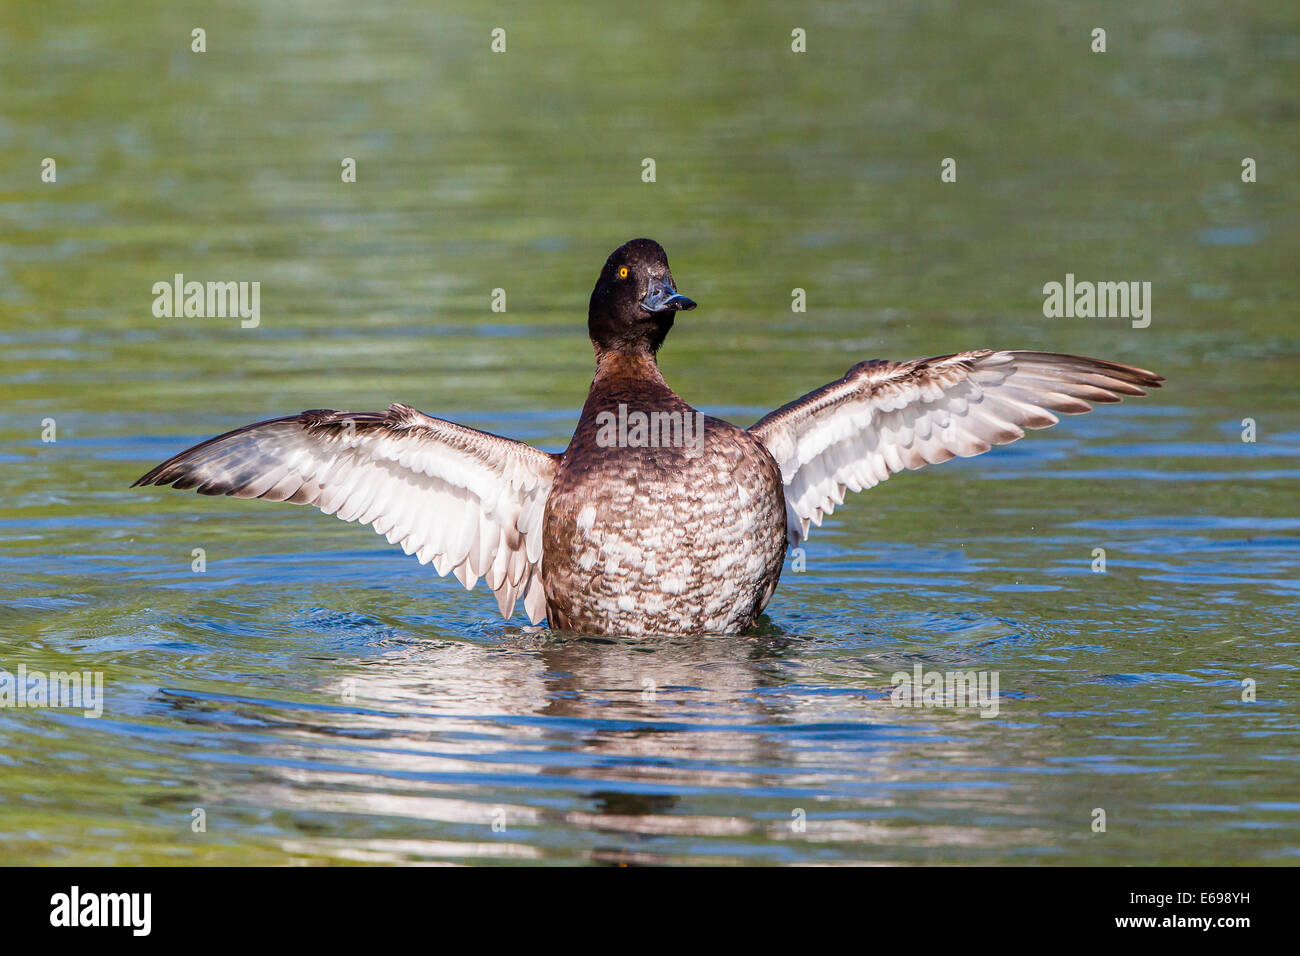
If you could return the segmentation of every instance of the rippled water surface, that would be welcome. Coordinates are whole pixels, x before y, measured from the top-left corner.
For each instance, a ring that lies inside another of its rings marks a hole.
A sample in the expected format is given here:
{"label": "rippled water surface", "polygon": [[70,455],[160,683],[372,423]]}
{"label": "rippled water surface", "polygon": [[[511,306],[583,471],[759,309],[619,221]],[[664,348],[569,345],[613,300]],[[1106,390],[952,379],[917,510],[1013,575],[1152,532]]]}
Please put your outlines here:
{"label": "rippled water surface", "polygon": [[[0,862],[80,862],[1287,863],[1300,855],[1297,614],[1300,609],[1300,359],[1296,345],[1298,15],[1286,5],[1193,3],[972,7],[952,2],[717,6],[672,2],[641,10],[578,2],[486,10],[475,4],[293,2],[205,7],[146,1],[136,12],[61,0],[0,10],[0,669],[102,671],[105,713],[0,707]],[[564,447],[591,377],[585,298],[607,251],[636,234],[664,242],[679,283],[702,307],[680,321],[660,360],[670,383],[693,405],[743,424],[871,357],[904,358],[988,345],[1088,353],[1156,369],[1169,381],[1151,397],[1100,410],[983,457],[900,476],[852,500],[808,540],[803,570],[788,567],[759,634],[702,639],[591,639],[500,622],[491,594],[440,579],[369,532],[301,508],[127,487],[145,469],[189,444],[239,424],[313,407],[382,408],[392,400],[557,451]],[[180,272],[193,279],[261,281],[261,324],[153,317],[151,286]],[[1043,318],[1041,288],[1065,277],[1152,282],[1152,322]],[[998,673],[999,713],[893,707],[890,675],[915,668]],[[1109,53],[1089,53],[1089,31],[1107,25]],[[808,53],[790,52],[791,28],[807,29]],[[957,158],[958,182],[939,182],[942,158]],[[188,51],[193,27],[206,27],[208,52]],[[494,26],[507,29],[507,53],[488,51]],[[343,156],[357,159],[358,182],[339,181]],[[808,312],[791,313],[791,289],[807,290]],[[57,159],[57,183],[39,180],[45,156]],[[1246,156],[1258,161],[1258,183],[1240,182]],[[656,159],[656,183],[641,182],[643,158]]]}

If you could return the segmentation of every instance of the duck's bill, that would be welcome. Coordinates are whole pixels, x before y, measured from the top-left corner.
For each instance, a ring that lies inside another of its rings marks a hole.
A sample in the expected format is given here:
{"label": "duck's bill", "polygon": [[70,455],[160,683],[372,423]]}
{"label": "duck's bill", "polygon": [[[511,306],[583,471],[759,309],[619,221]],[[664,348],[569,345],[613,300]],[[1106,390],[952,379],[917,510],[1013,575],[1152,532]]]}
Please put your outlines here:
{"label": "duck's bill", "polygon": [[665,280],[654,279],[640,304],[643,309],[652,314],[677,311],[688,311],[696,308],[696,302],[689,298],[678,293],[671,283]]}

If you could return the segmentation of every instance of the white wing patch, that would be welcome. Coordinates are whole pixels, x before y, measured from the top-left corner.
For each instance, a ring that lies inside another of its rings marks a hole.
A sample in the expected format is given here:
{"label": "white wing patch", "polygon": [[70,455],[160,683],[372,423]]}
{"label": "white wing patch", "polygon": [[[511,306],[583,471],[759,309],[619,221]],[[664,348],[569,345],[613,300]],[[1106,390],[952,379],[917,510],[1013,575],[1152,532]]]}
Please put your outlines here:
{"label": "white wing patch", "polygon": [[508,620],[520,596],[531,622],[539,623],[547,613],[541,578],[542,521],[556,466],[553,456],[521,443],[437,419],[396,403],[386,413],[351,413],[320,410],[248,426],[207,441],[158,466],[135,483],[194,488],[200,493],[310,504],[343,520],[373,525],[375,531],[442,575],[451,572],[469,590],[482,578],[496,594],[501,614]]}
{"label": "white wing patch", "polygon": [[1049,353],[982,350],[903,363],[880,361],[859,363],[843,377],[764,417],[749,430],[764,443],[780,466],[786,499],[788,541],[793,548],[807,537],[810,522],[816,526],[844,500],[845,492],[869,489],[904,469],[916,469],[957,457],[969,457],[1023,437],[1025,428],[1043,428],[1058,423],[1057,413],[1077,414],[1092,410],[1089,402],[1118,402],[1123,395],[1145,396],[1143,387],[1158,387],[1163,378],[1141,369],[1077,356]]}

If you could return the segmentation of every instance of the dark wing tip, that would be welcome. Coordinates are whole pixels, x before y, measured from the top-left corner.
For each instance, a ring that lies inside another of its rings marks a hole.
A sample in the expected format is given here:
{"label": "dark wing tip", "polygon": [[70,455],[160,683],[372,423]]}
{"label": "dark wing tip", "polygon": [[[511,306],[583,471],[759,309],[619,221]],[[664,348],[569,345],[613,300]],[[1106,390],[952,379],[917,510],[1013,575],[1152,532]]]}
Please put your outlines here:
{"label": "dark wing tip", "polygon": [[1130,383],[1138,386],[1152,388],[1160,388],[1162,383],[1166,380],[1164,376],[1139,367],[1131,366],[1118,363],[1107,363],[1107,367],[1111,368],[1115,371],[1124,374]]}
{"label": "dark wing tip", "polygon": [[[1081,371],[1099,372],[1135,387],[1159,388],[1166,379],[1161,375],[1142,368],[1111,361],[1065,353],[1053,353],[1037,351],[1018,351],[1011,354],[1046,360],[1056,360],[1056,364],[1060,364],[1058,360],[1065,360],[1066,367],[1073,367]],[[1132,394],[1146,394],[1139,391]]]}
{"label": "dark wing tip", "polygon": [[[200,484],[200,479],[193,473],[193,466],[201,461],[200,453],[218,443],[265,426],[293,422],[307,429],[324,424],[338,424],[330,418],[344,419],[353,413],[316,409],[306,411],[297,415],[262,421],[240,427],[208,439],[185,450],[156,466],[133,482],[131,488],[154,485],[163,486],[171,485],[180,490],[186,490]],[[225,491],[202,491],[206,494],[221,494]],[[369,413],[358,413],[355,417],[364,417]]]}
{"label": "dark wing tip", "polygon": [[164,486],[172,484],[185,477],[185,471],[183,467],[186,457],[196,449],[192,448],[157,466],[134,481],[129,487],[133,488],[154,485]]}
{"label": "dark wing tip", "polygon": [[164,472],[179,462],[197,448],[202,446],[196,446],[156,466],[130,484],[131,488],[153,485],[167,485],[179,475],[173,474],[168,478],[164,476]]}

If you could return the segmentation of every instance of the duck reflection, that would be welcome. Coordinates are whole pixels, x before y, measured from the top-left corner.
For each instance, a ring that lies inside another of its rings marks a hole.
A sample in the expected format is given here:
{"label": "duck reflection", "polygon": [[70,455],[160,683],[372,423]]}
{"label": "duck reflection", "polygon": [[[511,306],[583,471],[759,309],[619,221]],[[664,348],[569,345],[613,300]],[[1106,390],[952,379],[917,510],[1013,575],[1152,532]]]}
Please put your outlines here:
{"label": "duck reflection", "polygon": [[[421,797],[391,795],[392,781],[359,807],[356,794],[343,800],[353,811],[411,813],[457,824],[497,824],[506,838],[518,827],[578,829],[590,835],[589,859],[636,863],[637,855],[624,847],[627,836],[739,835],[754,824],[735,815],[736,801],[725,796],[775,781],[762,771],[788,763],[778,737],[762,729],[789,716],[789,697],[771,692],[788,681],[789,657],[801,642],[771,629],[756,637],[597,638],[537,629],[503,627],[493,643],[404,643],[350,669],[336,689],[350,705],[326,732],[360,737],[375,745],[362,752],[367,763],[386,777],[404,777]],[[600,846],[600,832],[621,834],[617,846]],[[684,799],[692,802],[688,813],[676,813]]]}
{"label": "duck reflection", "polygon": [[[564,771],[573,776],[602,782],[586,795],[591,809],[574,809],[564,815],[567,825],[619,833],[701,835],[738,831],[734,817],[668,814],[682,802],[682,790],[714,792],[751,785],[754,769],[780,763],[779,749],[770,735],[754,731],[789,710],[767,691],[782,682],[778,664],[794,642],[784,636],[688,638],[597,639],[561,634],[540,651],[548,676],[548,697],[543,711],[548,717],[588,722],[587,731],[569,745],[589,758],[587,764]],[[597,849],[592,856],[612,862],[635,862],[635,856],[620,848]]]}
{"label": "duck reflection", "polygon": [[[255,783],[242,774],[217,799],[290,811],[301,851],[366,860],[573,858],[616,864],[656,863],[667,859],[732,860],[737,847],[758,840],[767,856],[781,859],[781,845],[793,839],[880,844],[898,839],[898,825],[864,819],[907,809],[918,744],[938,744],[950,758],[964,746],[947,732],[905,727],[888,700],[888,673],[862,657],[819,653],[819,642],[773,631],[742,637],[595,638],[539,629],[503,627],[480,641],[425,641],[388,633],[373,644],[374,654],[330,663],[328,681],[313,688],[330,703],[305,707],[273,701],[176,701],[188,720],[261,727],[223,741],[261,767]],[[807,838],[790,826],[794,812],[810,816]]]}

